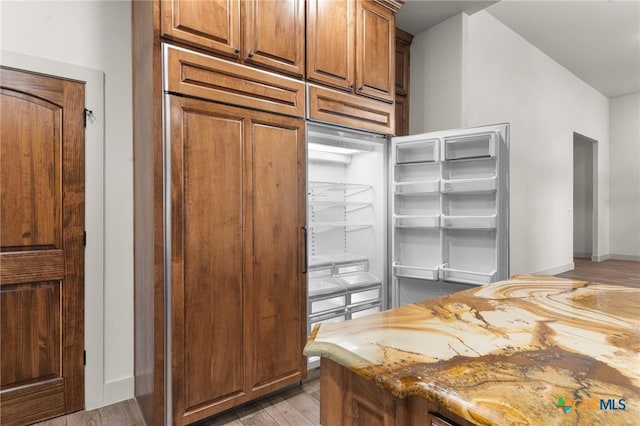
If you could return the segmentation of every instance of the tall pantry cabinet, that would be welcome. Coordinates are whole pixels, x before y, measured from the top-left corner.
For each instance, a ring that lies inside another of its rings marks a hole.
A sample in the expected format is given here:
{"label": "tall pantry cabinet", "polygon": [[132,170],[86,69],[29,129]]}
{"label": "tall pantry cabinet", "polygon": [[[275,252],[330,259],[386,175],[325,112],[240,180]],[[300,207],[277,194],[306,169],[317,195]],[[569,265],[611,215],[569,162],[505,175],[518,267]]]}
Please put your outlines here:
{"label": "tall pantry cabinet", "polygon": [[135,395],[148,425],[193,423],[300,381],[306,376],[306,359],[301,355],[306,338],[306,184],[305,119],[343,125],[390,135],[394,132],[395,64],[395,14],[402,3],[392,0],[157,0],[132,2],[133,40],[135,327]]}
{"label": "tall pantry cabinet", "polygon": [[179,44],[163,44],[160,19],[166,19],[164,8],[187,2],[132,2],[134,66],[135,251],[135,349],[136,395],[148,425],[189,424],[304,379],[307,362],[301,353],[306,339],[306,289],[304,254],[305,202],[304,82],[182,48]]}

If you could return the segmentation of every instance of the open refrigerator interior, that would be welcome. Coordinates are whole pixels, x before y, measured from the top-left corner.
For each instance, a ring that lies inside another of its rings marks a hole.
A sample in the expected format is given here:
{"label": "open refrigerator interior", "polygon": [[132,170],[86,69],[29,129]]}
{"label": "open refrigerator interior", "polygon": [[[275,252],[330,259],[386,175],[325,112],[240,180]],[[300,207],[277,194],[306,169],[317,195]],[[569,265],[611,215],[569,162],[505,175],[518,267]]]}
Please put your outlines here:
{"label": "open refrigerator interior", "polygon": [[420,135],[393,138],[390,166],[392,176],[391,191],[392,230],[391,235],[392,276],[391,281],[392,306],[399,306],[508,278],[508,125],[496,125],[470,129],[438,132]]}
{"label": "open refrigerator interior", "polygon": [[[323,322],[339,322],[380,311],[386,307],[386,246],[387,219],[386,198],[387,182],[385,162],[388,139],[381,136],[316,124],[307,124],[308,226],[307,234],[308,284],[308,333],[312,331],[316,324]],[[309,358],[309,367],[315,367],[319,359]]]}

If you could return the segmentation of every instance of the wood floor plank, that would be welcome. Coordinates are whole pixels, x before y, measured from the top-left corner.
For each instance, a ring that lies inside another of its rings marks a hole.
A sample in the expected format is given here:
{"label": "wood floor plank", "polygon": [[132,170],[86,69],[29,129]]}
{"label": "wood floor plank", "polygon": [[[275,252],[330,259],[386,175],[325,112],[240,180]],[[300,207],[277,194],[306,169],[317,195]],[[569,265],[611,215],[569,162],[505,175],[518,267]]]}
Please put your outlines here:
{"label": "wood floor plank", "polygon": [[32,426],[67,426],[67,418],[65,417],[60,417],[52,419],[46,421],[33,424]]}
{"label": "wood floor plank", "polygon": [[67,426],[102,426],[99,410],[95,409],[90,411],[82,411],[66,416]]}
{"label": "wood floor plank", "polygon": [[261,409],[252,415],[241,420],[242,424],[248,426],[279,426],[278,422],[274,419],[273,419],[265,410]]}
{"label": "wood floor plank", "polygon": [[309,420],[300,412],[287,400],[280,397],[268,398],[271,403],[263,409],[273,418],[274,418],[278,425],[303,426],[311,426],[314,424]]}
{"label": "wood floor plank", "polygon": [[126,401],[129,409],[133,416],[135,421],[136,421],[136,425],[144,426],[145,424],[144,420],[140,411],[140,409],[136,400],[135,399],[131,399]]}
{"label": "wood floor plank", "polygon": [[243,424],[240,420],[235,412],[231,411],[214,417],[204,422],[204,426],[243,426]]}
{"label": "wood floor plank", "polygon": [[611,259],[601,262],[594,262],[587,259],[575,258],[574,261],[575,268],[574,270],[556,275],[559,277],[575,279],[608,284],[621,285],[640,288],[640,262],[616,260]]}
{"label": "wood floor plank", "polygon": [[319,418],[320,420],[319,409],[319,402],[314,399],[310,396],[305,393],[301,393],[287,397],[287,401],[299,412],[305,417],[314,425],[318,426],[320,425]]}
{"label": "wood floor plank", "polygon": [[123,402],[100,408],[99,412],[102,426],[138,426],[138,422],[131,410],[128,401],[123,401]]}

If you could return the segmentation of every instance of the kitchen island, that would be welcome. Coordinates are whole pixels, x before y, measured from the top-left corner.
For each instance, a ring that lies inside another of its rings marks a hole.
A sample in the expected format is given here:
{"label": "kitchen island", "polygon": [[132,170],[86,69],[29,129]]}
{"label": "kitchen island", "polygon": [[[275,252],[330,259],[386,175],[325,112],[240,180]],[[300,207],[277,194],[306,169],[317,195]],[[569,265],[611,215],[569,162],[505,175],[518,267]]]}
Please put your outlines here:
{"label": "kitchen island", "polygon": [[433,425],[461,424],[498,425],[636,425],[640,416],[640,289],[547,277],[517,276],[512,279],[405,306],[343,323],[324,323],[313,330],[305,349],[306,356],[321,356],[321,423],[326,426],[349,424],[374,425],[412,424]]}

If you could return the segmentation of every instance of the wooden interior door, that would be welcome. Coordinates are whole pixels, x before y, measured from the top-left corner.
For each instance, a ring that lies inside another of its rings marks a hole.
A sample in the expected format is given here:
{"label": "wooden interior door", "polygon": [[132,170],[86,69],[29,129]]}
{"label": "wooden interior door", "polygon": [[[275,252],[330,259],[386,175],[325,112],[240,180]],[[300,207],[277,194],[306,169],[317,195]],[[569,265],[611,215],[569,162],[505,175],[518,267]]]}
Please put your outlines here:
{"label": "wooden interior door", "polygon": [[269,1],[257,0],[247,0],[242,2],[243,24],[243,58],[245,62],[249,62],[299,77],[304,76],[305,64],[305,4],[304,0],[273,0]]}
{"label": "wooden interior door", "polygon": [[320,82],[340,89],[353,90],[354,78],[355,21],[355,0],[334,0],[330,1],[318,0],[307,0],[307,78],[312,81]]}
{"label": "wooden interior door", "polygon": [[29,423],[83,409],[84,402],[84,154],[84,84],[2,67],[0,71],[0,129],[0,299],[1,303],[0,348],[0,424],[15,425]]}

